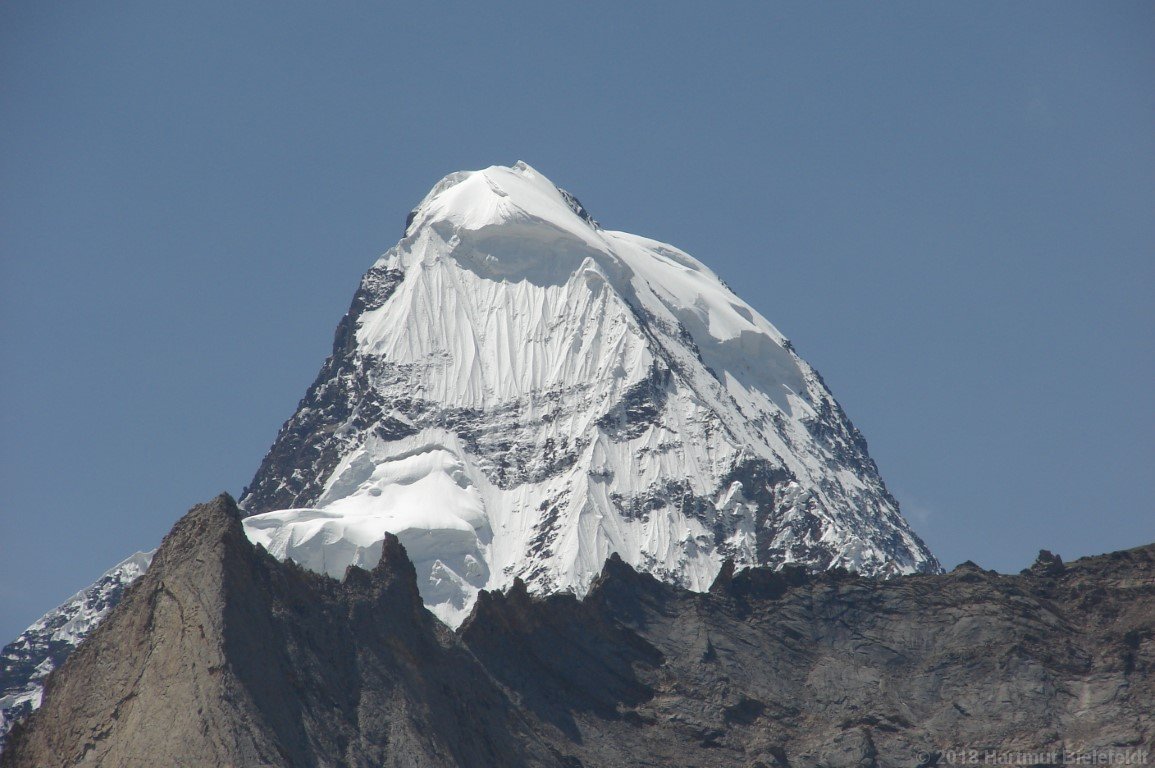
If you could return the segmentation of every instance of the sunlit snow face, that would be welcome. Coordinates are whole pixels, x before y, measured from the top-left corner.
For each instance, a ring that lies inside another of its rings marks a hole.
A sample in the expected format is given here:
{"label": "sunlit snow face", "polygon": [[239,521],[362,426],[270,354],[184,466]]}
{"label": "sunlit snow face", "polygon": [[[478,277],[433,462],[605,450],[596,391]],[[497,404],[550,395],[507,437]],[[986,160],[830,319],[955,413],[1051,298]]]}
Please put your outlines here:
{"label": "sunlit snow face", "polygon": [[534,222],[548,225],[600,251],[603,247],[592,226],[578,215],[564,196],[550,181],[522,162],[511,168],[495,166],[479,171],[451,175],[435,188],[418,207],[411,231],[427,226],[449,234],[458,234]]}
{"label": "sunlit snow face", "polygon": [[[403,240],[376,263],[374,275],[389,275],[388,289],[356,315],[352,347],[344,360],[372,389],[372,403],[351,400],[333,412],[360,414],[326,432],[286,432],[326,459],[290,471],[316,471],[305,500],[314,508],[270,512],[246,520],[248,535],[277,555],[340,578],[348,565],[371,567],[379,560],[384,532],[397,534],[415,564],[424,601],[451,625],[462,620],[479,588],[505,588],[519,575],[535,590],[585,589],[610,552],[665,579],[705,589],[727,555],[742,565],[827,557],[877,573],[894,557],[906,571],[930,561],[921,544],[909,537],[875,470],[828,390],[778,331],[698,260],[665,243],[600,227],[569,197],[527,165],[452,174],[436,186],[413,213]],[[362,393],[335,379],[317,392]],[[277,492],[299,478],[272,476],[263,480]],[[407,426],[382,433],[360,416]]]}

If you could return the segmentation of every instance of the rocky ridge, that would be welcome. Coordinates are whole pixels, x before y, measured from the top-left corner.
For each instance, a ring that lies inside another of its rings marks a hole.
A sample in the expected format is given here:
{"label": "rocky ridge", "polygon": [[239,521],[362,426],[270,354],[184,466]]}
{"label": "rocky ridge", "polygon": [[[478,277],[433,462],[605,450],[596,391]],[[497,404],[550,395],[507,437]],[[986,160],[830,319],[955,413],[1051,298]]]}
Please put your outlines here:
{"label": "rocky ridge", "polygon": [[43,707],[15,729],[0,762],[6,768],[84,765],[607,766],[925,766],[946,764],[948,750],[1151,750],[1155,731],[1155,545],[1067,563],[1047,555],[1020,576],[1003,576],[966,563],[949,574],[901,576],[881,582],[837,570],[815,575],[799,568],[722,570],[709,591],[696,593],[639,572],[612,556],[581,600],[572,595],[533,596],[519,580],[508,593],[482,591],[468,619],[454,634],[422,606],[415,569],[395,537],[386,537],[375,569],[350,568],[340,582],[271,557],[245,539],[237,506],[226,495],[187,514],[165,539],[150,568],[84,644],[48,678]]}

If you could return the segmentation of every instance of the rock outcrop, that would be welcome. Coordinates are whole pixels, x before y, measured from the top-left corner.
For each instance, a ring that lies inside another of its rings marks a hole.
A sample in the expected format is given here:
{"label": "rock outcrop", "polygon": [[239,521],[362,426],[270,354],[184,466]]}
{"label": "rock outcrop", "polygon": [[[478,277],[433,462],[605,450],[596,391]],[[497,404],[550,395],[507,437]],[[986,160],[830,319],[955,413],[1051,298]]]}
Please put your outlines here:
{"label": "rock outcrop", "polygon": [[379,566],[370,573],[353,569],[341,583],[280,562],[254,548],[244,536],[233,499],[223,496],[187,514],[164,540],[148,573],[132,586],[120,605],[47,681],[43,707],[14,729],[2,760],[4,766],[120,766],[491,765],[548,762],[549,754],[534,740],[522,714],[501,693],[461,643],[421,605],[413,568],[394,538],[387,541]]}

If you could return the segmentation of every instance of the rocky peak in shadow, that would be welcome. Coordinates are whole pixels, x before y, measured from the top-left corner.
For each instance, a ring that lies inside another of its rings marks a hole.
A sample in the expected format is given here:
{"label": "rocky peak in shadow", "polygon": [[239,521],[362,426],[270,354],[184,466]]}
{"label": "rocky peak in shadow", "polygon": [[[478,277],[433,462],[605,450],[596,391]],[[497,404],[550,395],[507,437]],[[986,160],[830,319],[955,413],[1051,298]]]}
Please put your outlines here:
{"label": "rocky peak in shadow", "polygon": [[520,716],[459,641],[420,604],[413,567],[395,538],[386,541],[381,562],[371,573],[352,568],[341,583],[274,559],[245,540],[235,502],[225,495],[190,511],[165,539],[151,567],[108,618],[48,680],[43,707],[13,731],[2,761],[4,766],[133,765],[348,766],[395,764],[403,755],[415,765],[494,765],[548,755],[525,731]]}
{"label": "rocky peak in shadow", "polygon": [[571,595],[532,596],[520,580],[507,592],[481,592],[470,616],[454,634],[422,607],[413,566],[395,537],[384,540],[381,561],[371,572],[351,567],[341,582],[274,559],[245,540],[233,499],[223,496],[188,513],[168,534],[151,567],[96,632],[49,678],[43,707],[15,731],[0,761],[5,767],[85,765],[390,766],[926,766],[946,763],[949,749],[1024,751],[1152,748],[1155,726],[1155,545],[1064,564],[1052,555],[1017,577],[1000,575],[967,563],[946,575],[918,575],[879,581],[844,572],[723,568],[709,592],[693,593],[638,572],[616,556],[608,560],[583,601]]}

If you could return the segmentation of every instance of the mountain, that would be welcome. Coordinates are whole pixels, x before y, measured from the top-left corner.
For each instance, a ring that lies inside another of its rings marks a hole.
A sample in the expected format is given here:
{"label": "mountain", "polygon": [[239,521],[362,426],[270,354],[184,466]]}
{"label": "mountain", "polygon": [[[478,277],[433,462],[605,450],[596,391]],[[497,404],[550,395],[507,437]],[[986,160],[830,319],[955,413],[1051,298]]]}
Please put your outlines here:
{"label": "mountain", "polygon": [[[817,569],[841,567],[874,577],[940,570],[937,562],[900,514],[859,434],[815,371],[797,355],[789,341],[700,262],[670,245],[601,227],[579,201],[525,164],[447,175],[409,215],[402,240],[367,271],[335,336],[333,350],[241,497],[247,535],[277,556],[340,579],[348,565],[375,566],[387,532],[397,535],[413,560],[423,601],[444,622],[456,627],[468,614],[479,589],[509,589],[519,578],[532,593],[585,593],[610,554],[665,581],[698,591],[708,588],[728,558],[741,567],[798,564]],[[45,641],[45,628],[72,621],[71,602],[48,614],[5,650],[0,703],[9,721],[36,704],[41,680],[103,614],[93,610],[88,625]],[[94,605],[109,606],[147,563],[112,570],[95,587]]]}
{"label": "mountain", "polygon": [[1148,762],[1155,731],[1155,545],[1065,564],[1046,553],[1021,576],[1002,576],[965,563],[950,574],[868,579],[838,569],[815,575],[799,567],[735,569],[729,561],[706,593],[662,582],[612,556],[591,581],[584,600],[567,593],[533,597],[519,579],[507,593],[481,591],[469,617],[454,633],[423,606],[417,572],[397,538],[387,534],[372,572],[350,566],[340,582],[274,558],[247,540],[236,505],[226,495],[190,511],[165,538],[150,568],[90,637],[48,678],[43,707],[15,729],[0,762],[3,768],[178,765],[509,766],[927,766],[967,762],[972,749],[987,764],[1139,764]]}
{"label": "mountain", "polygon": [[384,531],[397,534],[416,564],[422,595],[435,614],[452,625],[465,618],[478,589],[507,588],[519,577],[532,592],[585,591],[610,553],[668,582],[705,590],[728,557],[740,566],[801,564],[817,568],[843,567],[874,576],[936,571],[940,566],[900,515],[858,433],[815,371],[797,355],[788,340],[699,261],[668,244],[602,228],[578,200],[523,163],[449,175],[409,215],[403,239],[369,268],[337,333],[333,352],[241,498],[248,535],[272,552],[338,578],[349,564],[373,567]]}
{"label": "mountain", "polygon": [[140,577],[148,567],[153,554],[138,552],[115,566],[94,583],[42,617],[0,651],[0,745],[12,726],[40,705],[43,681],[102,620],[119,601],[128,585]]}

